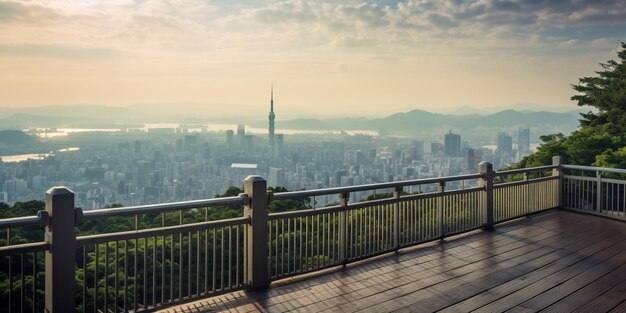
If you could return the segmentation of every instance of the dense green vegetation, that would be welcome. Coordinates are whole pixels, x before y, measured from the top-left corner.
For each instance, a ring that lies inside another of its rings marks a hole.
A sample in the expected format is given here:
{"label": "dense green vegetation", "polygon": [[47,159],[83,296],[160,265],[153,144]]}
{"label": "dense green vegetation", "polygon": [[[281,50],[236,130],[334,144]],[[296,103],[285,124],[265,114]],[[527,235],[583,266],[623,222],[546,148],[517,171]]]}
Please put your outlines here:
{"label": "dense green vegetation", "polygon": [[601,70],[596,71],[597,76],[580,78],[578,84],[572,87],[578,93],[571,98],[580,106],[594,109],[596,111],[581,114],[580,125],[578,129],[566,137],[562,133],[546,135],[541,137],[543,144],[539,147],[537,152],[524,158],[516,167],[530,167],[551,164],[553,156],[558,155],[562,156],[568,164],[587,165],[621,168],[626,168],[626,44],[621,42],[621,51],[617,51],[618,61],[610,60],[605,63],[600,63]]}

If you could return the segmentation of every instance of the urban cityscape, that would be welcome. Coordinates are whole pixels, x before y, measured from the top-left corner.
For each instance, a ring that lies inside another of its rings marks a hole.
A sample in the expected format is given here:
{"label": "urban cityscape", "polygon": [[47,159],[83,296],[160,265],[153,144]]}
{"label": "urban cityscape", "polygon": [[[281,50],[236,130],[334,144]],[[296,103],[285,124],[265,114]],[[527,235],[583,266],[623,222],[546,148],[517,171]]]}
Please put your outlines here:
{"label": "urban cityscape", "polygon": [[[245,125],[238,125],[236,129],[210,131],[207,127],[178,125],[131,132],[84,132],[71,134],[82,147],[73,147],[48,155],[34,155],[0,162],[0,202],[11,203],[41,198],[50,186],[64,185],[76,192],[76,204],[86,209],[95,209],[115,204],[136,205],[207,198],[220,194],[232,186],[242,187],[245,176],[255,174],[268,178],[268,186],[279,186],[291,190],[314,189],[457,175],[478,172],[478,164],[483,161],[491,162],[497,169],[509,166],[531,152],[529,128],[520,128],[514,133],[498,132],[491,145],[477,145],[464,140],[462,135],[451,131],[434,140],[387,136],[378,136],[366,133],[280,134],[280,124],[276,125],[274,106],[274,91],[272,86],[270,97],[267,134],[248,132]],[[324,198],[315,200],[318,205],[333,203],[337,199]],[[367,194],[357,195],[364,199]],[[40,129],[38,135],[44,138]]]}

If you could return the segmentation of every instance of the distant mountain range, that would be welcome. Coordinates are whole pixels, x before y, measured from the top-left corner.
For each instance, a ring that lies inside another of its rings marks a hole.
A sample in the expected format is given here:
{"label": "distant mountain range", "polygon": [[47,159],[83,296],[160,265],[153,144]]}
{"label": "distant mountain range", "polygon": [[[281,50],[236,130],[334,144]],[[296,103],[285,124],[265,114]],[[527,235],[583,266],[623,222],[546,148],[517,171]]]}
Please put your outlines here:
{"label": "distant mountain range", "polygon": [[[573,111],[564,113],[544,112],[523,112],[512,110],[505,110],[497,113],[484,115],[477,114],[457,115],[433,113],[417,109],[403,113],[398,113],[382,118],[367,119],[362,118],[306,119],[297,119],[277,122],[278,128],[289,129],[332,130],[371,130],[394,134],[411,134],[437,128],[448,128],[456,130],[467,130],[477,128],[510,128],[518,126],[548,128],[555,126],[561,126],[569,131],[574,129],[578,126],[579,111]],[[263,124],[259,123],[259,127]]]}
{"label": "distant mountain range", "polygon": [[[360,130],[377,131],[383,134],[415,136],[429,131],[438,134],[449,129],[466,133],[475,131],[487,134],[496,130],[512,130],[519,126],[531,128],[534,135],[556,132],[570,132],[578,126],[579,113],[587,110],[575,110],[567,112],[527,111],[508,109],[493,114],[458,114],[443,114],[416,109],[408,112],[397,113],[381,118],[360,118],[352,117],[330,118],[303,118],[287,120],[277,120],[277,131],[284,129],[341,131],[342,130]],[[243,123],[262,128],[268,127],[265,118],[259,119],[239,118],[235,117],[223,118],[212,116],[209,108],[198,105],[185,106],[184,110],[170,104],[143,104],[126,107],[115,107],[91,105],[62,106],[4,109],[0,116],[0,129],[22,129],[30,127],[55,127],[98,128],[128,126],[146,122],[217,123]]]}

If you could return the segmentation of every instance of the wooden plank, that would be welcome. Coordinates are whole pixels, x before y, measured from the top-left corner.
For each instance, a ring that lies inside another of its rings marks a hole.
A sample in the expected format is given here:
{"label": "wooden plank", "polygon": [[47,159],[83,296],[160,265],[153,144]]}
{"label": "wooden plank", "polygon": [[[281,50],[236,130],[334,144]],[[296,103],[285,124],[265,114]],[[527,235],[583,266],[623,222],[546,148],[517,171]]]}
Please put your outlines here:
{"label": "wooden plank", "polygon": [[623,301],[623,302],[609,311],[611,313],[621,313],[626,312],[626,300]]}
{"label": "wooden plank", "polygon": [[[626,253],[622,253],[620,257],[609,262],[605,262],[593,267],[561,284],[560,284],[541,294],[520,304],[519,306],[537,311],[543,309],[591,283],[601,277],[619,268],[619,265],[626,263]],[[626,265],[622,266],[626,269]]]}
{"label": "wooden plank", "polygon": [[[533,272],[538,268],[563,258],[560,254],[563,250],[555,250],[555,252],[528,262],[524,262],[512,268],[503,271],[497,266],[486,271],[492,273],[482,277],[475,275],[467,275],[461,279],[466,283],[464,284],[457,281],[457,284],[442,288],[435,287],[438,292],[437,296],[430,298],[424,298],[415,293],[413,303],[408,304],[400,309],[399,311],[411,312],[416,310],[425,311],[433,311],[441,309],[468,298],[499,285],[516,277]],[[398,306],[398,301],[391,306]],[[449,296],[454,294],[459,295],[455,297]],[[440,295],[446,295],[442,298]],[[626,244],[623,248],[626,249]]]}
{"label": "wooden plank", "polygon": [[[585,240],[570,246],[562,246],[568,249],[570,253],[556,261],[527,274],[518,276],[518,277],[465,300],[455,304],[441,311],[444,312],[468,312],[479,308],[540,280],[543,278],[568,267],[591,255],[593,255],[605,249],[609,249],[616,243],[622,241],[618,234],[612,237],[603,237],[603,233],[596,233],[596,236],[590,236]],[[597,238],[604,238],[599,240]]]}
{"label": "wooden plank", "polygon": [[615,309],[625,301],[626,301],[626,281],[623,282],[615,286],[606,292],[601,296],[591,301],[572,312],[578,313],[583,312],[607,312]]}
{"label": "wooden plank", "polygon": [[626,281],[626,264],[616,270],[587,285],[575,292],[560,300],[556,303],[545,309],[544,312],[554,313],[563,312],[571,312],[596,298],[600,297],[609,290],[615,286],[625,281]]}
{"label": "wooden plank", "polygon": [[[468,284],[468,282],[483,279],[489,275],[498,272],[514,267],[518,269],[526,267],[526,271],[531,271],[535,268],[528,267],[525,263],[560,249],[551,245],[555,242],[545,240],[546,247],[540,246],[526,245],[519,249],[497,255],[495,262],[489,260],[476,262],[464,267],[465,272],[457,271],[451,279],[442,279],[434,284],[424,285],[420,281],[390,290],[365,299],[361,299],[357,302],[338,307],[340,309],[378,311],[391,311],[407,307],[409,311],[415,309],[429,311],[438,306],[444,307],[448,305],[447,296],[447,291],[461,284]],[[558,236],[556,242],[569,241],[573,243],[580,241],[583,236],[563,238]],[[436,295],[440,295],[442,299],[427,295],[432,290],[437,290]],[[557,255],[545,262],[553,261],[561,257]],[[466,285],[469,290],[473,289],[471,285]],[[474,289],[475,293],[481,292]],[[468,281],[464,281],[464,276]]]}
{"label": "wooden plank", "polygon": [[590,267],[595,266],[609,260],[622,259],[626,254],[626,244],[620,244],[603,250],[591,257],[586,258],[562,270],[543,278],[532,284],[512,293],[476,310],[476,312],[501,312],[516,306],[528,299],[536,296],[567,280],[576,275],[580,274]]}

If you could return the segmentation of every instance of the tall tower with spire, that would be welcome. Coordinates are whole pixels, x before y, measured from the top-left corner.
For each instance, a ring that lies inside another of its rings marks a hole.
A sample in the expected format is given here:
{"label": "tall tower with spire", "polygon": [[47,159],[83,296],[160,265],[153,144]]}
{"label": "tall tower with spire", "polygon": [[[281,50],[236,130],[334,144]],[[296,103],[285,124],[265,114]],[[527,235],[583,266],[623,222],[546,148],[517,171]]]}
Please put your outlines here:
{"label": "tall tower with spire", "polygon": [[273,85],[272,83],[271,92],[270,108],[269,119],[269,144],[273,151],[274,146],[275,142],[275,132],[274,134],[275,128],[275,115],[274,111],[273,90]]}

